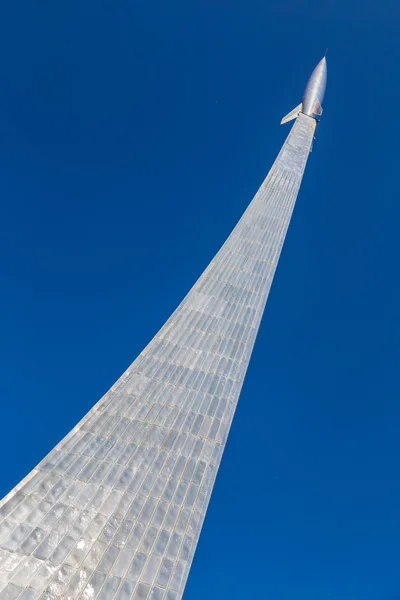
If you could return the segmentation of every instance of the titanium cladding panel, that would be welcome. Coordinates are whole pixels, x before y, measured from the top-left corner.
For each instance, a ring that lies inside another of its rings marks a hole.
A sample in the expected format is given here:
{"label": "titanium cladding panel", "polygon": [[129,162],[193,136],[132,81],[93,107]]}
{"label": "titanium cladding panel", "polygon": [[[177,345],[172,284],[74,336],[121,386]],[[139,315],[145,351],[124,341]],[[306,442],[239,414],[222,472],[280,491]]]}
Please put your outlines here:
{"label": "titanium cladding panel", "polygon": [[0,600],[73,599],[98,600],[177,600],[181,599],[257,333],[300,185],[317,122],[308,116],[300,114],[269,174],[230,236],[192,289],[156,336],[109,391],[30,474],[0,502]]}

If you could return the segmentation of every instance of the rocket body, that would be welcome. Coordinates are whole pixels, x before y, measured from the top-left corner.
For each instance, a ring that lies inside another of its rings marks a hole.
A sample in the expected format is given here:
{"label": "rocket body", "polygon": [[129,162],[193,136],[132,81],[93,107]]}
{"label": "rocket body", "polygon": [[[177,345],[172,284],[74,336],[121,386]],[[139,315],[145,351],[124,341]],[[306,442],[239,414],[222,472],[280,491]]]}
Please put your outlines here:
{"label": "rocket body", "polygon": [[324,57],[317,65],[313,71],[307,83],[304,93],[302,102],[282,119],[281,124],[285,123],[298,117],[299,113],[303,113],[318,120],[318,117],[322,115],[322,104],[324,97],[326,88],[327,76],[327,66],[326,57]]}
{"label": "rocket body", "polygon": [[322,104],[324,97],[326,88],[327,76],[327,69],[326,58],[324,57],[315,68],[310,77],[307,83],[304,93],[301,112],[310,116],[318,115],[322,115]]}

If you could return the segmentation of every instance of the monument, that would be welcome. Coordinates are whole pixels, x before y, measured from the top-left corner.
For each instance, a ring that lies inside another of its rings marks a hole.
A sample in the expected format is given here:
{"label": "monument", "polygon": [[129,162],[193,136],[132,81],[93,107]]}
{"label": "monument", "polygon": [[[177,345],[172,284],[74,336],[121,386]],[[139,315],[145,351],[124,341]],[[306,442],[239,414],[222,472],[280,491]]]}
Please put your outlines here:
{"label": "monument", "polygon": [[182,596],[252,351],[312,144],[326,84],[326,58],[317,65],[308,83],[302,102],[282,122],[297,119],[268,175],[230,236],[185,298],[155,337],[107,393],[37,467],[0,502],[0,600],[112,600],[180,600]]}

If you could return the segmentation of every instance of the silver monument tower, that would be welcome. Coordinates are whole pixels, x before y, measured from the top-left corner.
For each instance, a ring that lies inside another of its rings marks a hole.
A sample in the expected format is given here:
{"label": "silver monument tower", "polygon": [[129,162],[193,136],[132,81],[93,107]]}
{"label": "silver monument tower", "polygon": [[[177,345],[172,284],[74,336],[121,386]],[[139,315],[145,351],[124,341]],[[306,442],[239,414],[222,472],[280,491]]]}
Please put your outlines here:
{"label": "silver monument tower", "polygon": [[182,596],[258,330],[300,186],[322,106],[326,80],[325,57],[312,73],[301,104],[282,120],[297,119],[271,170],[232,233],[196,283],[160,331],[109,391],[31,473],[0,502],[0,600],[112,600],[180,600]]}

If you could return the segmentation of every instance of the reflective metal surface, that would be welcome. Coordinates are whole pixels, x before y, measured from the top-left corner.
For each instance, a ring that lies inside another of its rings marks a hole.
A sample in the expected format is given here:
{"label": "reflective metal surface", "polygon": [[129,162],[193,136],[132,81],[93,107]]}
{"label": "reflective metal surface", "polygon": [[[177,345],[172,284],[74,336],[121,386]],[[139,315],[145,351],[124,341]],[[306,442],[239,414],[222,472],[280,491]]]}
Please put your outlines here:
{"label": "reflective metal surface", "polygon": [[301,112],[314,118],[321,116],[323,111],[322,106],[326,88],[327,78],[327,68],[326,57],[324,57],[315,68],[308,81],[305,89],[302,102],[285,116],[281,121],[282,125],[296,118]]}
{"label": "reflective metal surface", "polygon": [[306,86],[302,103],[302,112],[310,116],[318,115],[319,117],[322,113],[322,105],[326,89],[327,75],[327,67],[326,58],[324,57],[315,68]]}
{"label": "reflective metal surface", "polygon": [[52,600],[59,599],[112,600],[177,600],[181,599],[249,361],[304,171],[317,121],[300,114],[269,174],[230,236],[197,282],[161,330],[109,391],[50,453],[0,504],[0,600]]}

